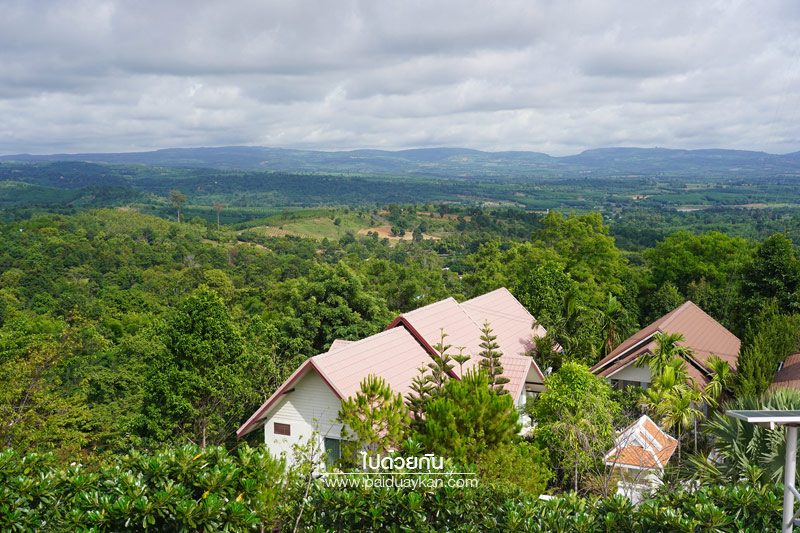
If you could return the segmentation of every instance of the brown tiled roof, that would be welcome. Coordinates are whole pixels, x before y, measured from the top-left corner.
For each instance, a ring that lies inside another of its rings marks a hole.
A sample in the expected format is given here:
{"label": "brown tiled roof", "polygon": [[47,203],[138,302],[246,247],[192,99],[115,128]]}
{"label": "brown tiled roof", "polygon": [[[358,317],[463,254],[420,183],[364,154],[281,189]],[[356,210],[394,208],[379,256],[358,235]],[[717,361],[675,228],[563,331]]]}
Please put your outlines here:
{"label": "brown tiled roof", "polygon": [[800,389],[800,352],[789,355],[785,360],[781,368],[776,374],[769,388],[772,391],[782,388]]}
{"label": "brown tiled roof", "polygon": [[611,466],[660,470],[666,465],[677,448],[677,440],[662,431],[648,416],[644,415],[634,423],[622,431],[615,440],[615,446],[605,455],[605,463]]}
{"label": "brown tiled roof", "polygon": [[631,363],[645,353],[652,351],[655,347],[654,335],[659,332],[664,333],[681,333],[685,340],[679,344],[691,349],[694,355],[688,362],[687,369],[690,377],[700,384],[707,381],[706,370],[709,358],[713,354],[728,362],[732,369],[736,370],[740,343],[739,339],[691,301],[688,301],[655,321],[628,338],[592,368],[593,372],[602,376],[609,376]]}

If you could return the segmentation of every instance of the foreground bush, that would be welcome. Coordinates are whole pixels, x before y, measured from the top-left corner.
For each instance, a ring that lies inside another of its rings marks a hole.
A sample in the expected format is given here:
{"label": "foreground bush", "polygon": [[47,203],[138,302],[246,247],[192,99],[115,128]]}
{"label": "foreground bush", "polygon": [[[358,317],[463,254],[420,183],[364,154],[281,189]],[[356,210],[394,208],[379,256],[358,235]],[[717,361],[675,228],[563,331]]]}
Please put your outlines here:
{"label": "foreground bush", "polygon": [[573,493],[548,501],[537,500],[510,489],[486,486],[472,489],[457,489],[445,487],[429,491],[411,492],[402,490],[376,489],[347,490],[322,488],[314,492],[303,524],[308,530],[328,531],[379,530],[390,529],[414,531],[528,531],[532,532],[703,531],[769,531],[780,530],[782,495],[780,486],[760,489],[745,486],[704,488],[694,493],[675,491],[635,507],[625,498],[618,496],[605,499],[580,497]]}
{"label": "foreground bush", "polygon": [[0,531],[246,531],[293,530],[301,502],[305,502],[299,529],[314,531],[376,531],[380,530],[435,531],[683,531],[771,531],[780,529],[781,485],[759,488],[742,485],[705,487],[693,493],[678,490],[668,491],[635,508],[625,498],[586,498],[571,494],[544,502],[506,484],[496,485],[484,481],[476,488],[391,489],[327,488],[323,480],[307,486],[298,474],[287,473],[283,461],[273,458],[263,449],[244,446],[234,453],[212,447],[201,453],[197,447],[187,446],[149,455],[135,452],[93,469],[81,465],[59,466],[53,456],[30,454],[24,457],[12,451],[0,452]]}
{"label": "foreground bush", "polygon": [[282,493],[286,486],[284,461],[274,459],[263,449],[242,447],[235,453],[228,453],[222,448],[208,448],[202,454],[196,446],[186,446],[151,455],[135,452],[91,471],[82,465],[59,467],[52,456],[33,454],[21,456],[12,451],[0,452],[0,531],[73,531],[84,529],[107,531],[175,530],[236,531],[275,525],[287,499]]}

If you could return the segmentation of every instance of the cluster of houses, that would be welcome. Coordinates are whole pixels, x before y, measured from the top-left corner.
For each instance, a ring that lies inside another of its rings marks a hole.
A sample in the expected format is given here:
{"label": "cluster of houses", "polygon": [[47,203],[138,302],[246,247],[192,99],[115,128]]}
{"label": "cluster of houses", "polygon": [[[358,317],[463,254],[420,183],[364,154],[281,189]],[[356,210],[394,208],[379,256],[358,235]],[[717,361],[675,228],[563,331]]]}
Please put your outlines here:
{"label": "cluster of houses", "polygon": [[[535,338],[544,336],[547,332],[507,289],[501,288],[461,303],[449,298],[400,315],[382,332],[358,341],[335,340],[328,351],[306,360],[236,432],[241,437],[255,430],[263,430],[265,443],[273,453],[290,455],[294,445],[318,438],[330,458],[340,457],[341,426],[337,420],[341,400],[356,394],[363,379],[371,374],[381,376],[394,391],[406,396],[420,368],[430,363],[443,331],[447,333],[446,342],[456,354],[459,348],[473,357],[462,365],[455,364],[451,376],[455,378],[477,365],[482,325],[488,321],[497,337],[505,377],[509,380],[505,387],[519,408],[544,388],[544,374],[530,355]],[[627,339],[592,368],[597,375],[606,378],[616,387],[636,386],[647,388],[650,382],[650,371],[633,363],[655,348],[656,333],[681,333],[692,355],[686,358],[688,374],[698,385],[705,385],[712,376],[707,362],[712,354],[722,358],[735,370],[741,341],[696,305],[688,301]],[[670,459],[678,443],[645,415],[633,424],[620,432],[605,460],[633,485],[652,483]],[[789,357],[777,375],[773,387],[800,387],[800,353]]]}

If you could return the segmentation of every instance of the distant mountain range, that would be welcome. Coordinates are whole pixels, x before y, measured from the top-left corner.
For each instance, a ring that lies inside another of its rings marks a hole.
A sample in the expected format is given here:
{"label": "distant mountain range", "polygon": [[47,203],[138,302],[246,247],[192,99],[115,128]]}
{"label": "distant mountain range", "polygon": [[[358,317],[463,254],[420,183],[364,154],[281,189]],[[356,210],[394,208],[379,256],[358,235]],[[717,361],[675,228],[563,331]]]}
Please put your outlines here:
{"label": "distant mountain range", "polygon": [[241,146],[225,147],[174,148],[145,152],[34,155],[24,154],[0,156],[0,161],[30,162],[77,161],[103,164],[206,168],[254,171],[275,171],[299,173],[369,174],[406,176],[507,178],[587,176],[653,176],[702,177],[772,175],[800,176],[800,152],[779,155],[762,152],[718,149],[684,150],[657,148],[605,148],[588,150],[573,156],[554,157],[544,153],[521,151],[491,152],[460,148],[430,148],[393,151],[376,150],[320,151]]}

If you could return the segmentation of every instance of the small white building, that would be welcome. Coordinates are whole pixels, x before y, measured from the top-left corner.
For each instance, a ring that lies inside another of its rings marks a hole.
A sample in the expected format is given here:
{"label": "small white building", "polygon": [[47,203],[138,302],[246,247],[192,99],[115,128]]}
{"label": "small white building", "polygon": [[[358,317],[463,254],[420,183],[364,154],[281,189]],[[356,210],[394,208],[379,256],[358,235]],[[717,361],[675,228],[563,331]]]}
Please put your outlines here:
{"label": "small white building", "polygon": [[[543,375],[529,353],[533,346],[533,338],[544,336],[546,332],[529,312],[504,287],[462,303],[450,298],[398,316],[383,332],[358,341],[335,340],[328,351],[307,359],[238,430],[239,437],[263,427],[265,443],[274,454],[284,453],[290,459],[293,446],[316,437],[331,459],[340,457],[341,425],[336,421],[341,400],[356,394],[363,379],[372,374],[382,377],[396,393],[400,393],[405,397],[419,368],[427,366],[435,352],[433,346],[439,343],[442,329],[447,335],[445,343],[454,347],[447,352],[453,356],[461,346],[472,357],[464,366],[464,371],[477,366],[479,361],[481,326],[488,320],[497,338],[505,377],[510,380],[504,386],[520,408],[524,406],[528,396],[540,392],[543,387]],[[451,377],[458,379],[461,374],[460,366],[455,362]]]}
{"label": "small white building", "polygon": [[638,503],[644,494],[658,487],[664,468],[677,448],[677,440],[666,433],[647,416],[643,415],[637,421],[620,432],[615,441],[615,446],[605,455],[605,464],[612,468],[612,474],[617,478],[618,494],[624,495],[634,503]]}

